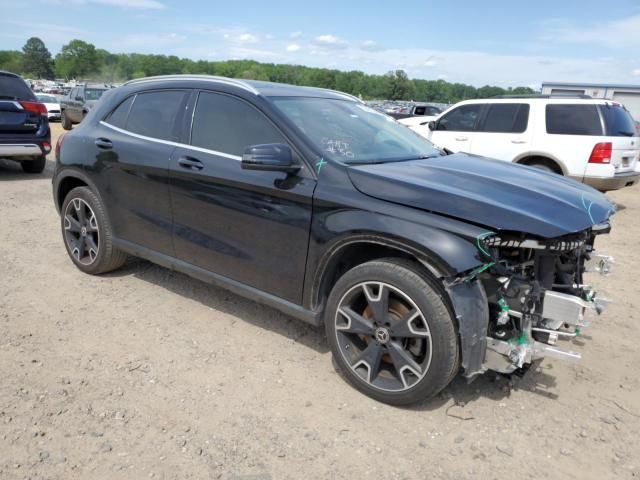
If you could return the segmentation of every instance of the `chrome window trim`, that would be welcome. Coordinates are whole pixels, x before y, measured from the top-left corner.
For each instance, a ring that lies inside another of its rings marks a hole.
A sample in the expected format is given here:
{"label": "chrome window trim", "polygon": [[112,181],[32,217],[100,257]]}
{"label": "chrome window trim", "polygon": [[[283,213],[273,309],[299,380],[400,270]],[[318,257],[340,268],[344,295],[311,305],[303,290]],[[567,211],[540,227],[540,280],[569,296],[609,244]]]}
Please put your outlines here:
{"label": "chrome window trim", "polygon": [[159,139],[138,134],[117,127],[110,124],[105,121],[101,120],[100,124],[113,130],[139,139],[153,142],[172,146],[184,148],[200,152],[207,153],[237,161],[241,161],[243,157],[218,151],[203,148],[177,142]]}

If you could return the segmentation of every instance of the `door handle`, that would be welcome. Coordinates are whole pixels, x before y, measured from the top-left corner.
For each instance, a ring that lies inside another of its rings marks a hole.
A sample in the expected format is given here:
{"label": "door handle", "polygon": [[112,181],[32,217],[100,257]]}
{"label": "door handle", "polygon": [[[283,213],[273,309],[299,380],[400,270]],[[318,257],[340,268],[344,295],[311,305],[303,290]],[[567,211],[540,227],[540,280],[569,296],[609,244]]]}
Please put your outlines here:
{"label": "door handle", "polygon": [[455,137],[455,140],[458,141],[466,141],[469,139],[466,137],[461,136],[459,137]]}
{"label": "door handle", "polygon": [[102,149],[111,149],[113,146],[112,142],[109,139],[105,138],[97,138],[94,142],[96,146]]}
{"label": "door handle", "polygon": [[205,167],[202,162],[192,157],[185,156],[178,159],[178,164],[182,167],[186,169],[195,170],[201,170]]}
{"label": "door handle", "polygon": [[511,140],[511,143],[516,144],[523,144],[527,142],[524,140]]}

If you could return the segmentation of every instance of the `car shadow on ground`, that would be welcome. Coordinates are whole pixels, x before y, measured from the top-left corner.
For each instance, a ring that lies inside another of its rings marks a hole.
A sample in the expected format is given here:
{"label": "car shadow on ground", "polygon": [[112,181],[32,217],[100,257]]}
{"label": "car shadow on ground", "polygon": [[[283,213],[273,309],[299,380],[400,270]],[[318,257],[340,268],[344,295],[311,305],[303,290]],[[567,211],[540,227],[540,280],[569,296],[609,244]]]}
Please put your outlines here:
{"label": "car shadow on ground", "polygon": [[[117,277],[132,276],[163,288],[177,295],[193,300],[213,310],[230,315],[259,328],[268,330],[288,338],[324,355],[330,351],[322,328],[310,326],[299,320],[281,313],[270,307],[262,305],[223,289],[138,258],[131,258],[124,267],[104,276]],[[553,400],[558,396],[550,390],[556,385],[555,377],[549,372],[553,367],[551,363],[544,365],[534,365],[522,378],[516,375],[506,376],[490,372],[480,375],[470,383],[460,375],[440,394],[434,398],[403,408],[408,410],[427,411],[445,408],[447,416],[469,421],[473,416],[471,407],[477,399],[488,399],[499,401],[509,398],[513,391],[524,391]]]}
{"label": "car shadow on ground", "polygon": [[324,331],[318,327],[314,327],[265,305],[254,302],[224,289],[201,281],[138,258],[131,258],[124,267],[105,276],[132,276],[163,288],[180,296],[194,300],[213,310],[236,317],[259,328],[268,330],[283,336],[314,350],[319,353],[324,354],[329,351],[324,335]]}
{"label": "car shadow on ground", "polygon": [[498,402],[509,398],[514,391],[525,391],[532,395],[538,395],[554,401],[559,396],[550,390],[556,386],[556,377],[549,372],[552,368],[552,364],[546,365],[533,365],[523,376],[513,375],[504,375],[489,371],[477,377],[469,383],[462,375],[458,375],[449,386],[435,398],[407,407],[409,410],[428,411],[439,409],[446,405],[446,415],[462,420],[470,420],[474,418],[472,408],[474,402],[480,399],[488,399]]}
{"label": "car shadow on ground", "polygon": [[24,180],[28,180],[51,179],[53,175],[54,162],[50,160],[47,160],[45,168],[42,173],[37,174],[29,173],[24,173],[19,162],[8,160],[0,159],[0,182],[7,181]]}

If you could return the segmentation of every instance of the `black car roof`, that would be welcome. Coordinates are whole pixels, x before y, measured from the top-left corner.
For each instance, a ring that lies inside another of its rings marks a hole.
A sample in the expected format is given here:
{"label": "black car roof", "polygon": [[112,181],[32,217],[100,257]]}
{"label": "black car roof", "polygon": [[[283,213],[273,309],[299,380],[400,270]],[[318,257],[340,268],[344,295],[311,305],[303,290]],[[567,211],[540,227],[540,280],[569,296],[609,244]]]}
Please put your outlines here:
{"label": "black car roof", "polygon": [[141,84],[149,82],[165,83],[169,85],[178,82],[183,83],[190,80],[195,82],[202,83],[208,82],[234,86],[249,91],[254,94],[269,97],[313,97],[330,98],[355,101],[360,101],[357,97],[341,92],[321,88],[297,86],[279,83],[253,80],[242,80],[224,77],[205,75],[168,75],[164,76],[148,77],[129,81],[123,85],[130,85]]}

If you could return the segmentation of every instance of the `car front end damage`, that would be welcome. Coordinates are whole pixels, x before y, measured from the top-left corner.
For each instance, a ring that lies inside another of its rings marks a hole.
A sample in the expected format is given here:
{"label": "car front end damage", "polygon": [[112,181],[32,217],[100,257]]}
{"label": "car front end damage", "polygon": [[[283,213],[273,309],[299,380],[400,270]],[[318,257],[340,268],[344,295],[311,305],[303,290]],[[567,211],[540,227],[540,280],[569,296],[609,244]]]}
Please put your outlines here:
{"label": "car front end damage", "polygon": [[508,374],[524,372],[534,361],[547,357],[570,361],[581,359],[580,354],[558,346],[558,340],[577,338],[594,317],[601,314],[609,301],[597,295],[592,286],[585,284],[583,277],[586,272],[597,272],[603,275],[610,274],[613,258],[596,253],[594,245],[597,236],[610,232],[610,223],[606,221],[580,232],[552,239],[537,239],[524,234],[508,232],[486,232],[476,237],[476,245],[484,264],[450,281],[446,286],[458,320],[464,375],[470,379],[488,370]]}

